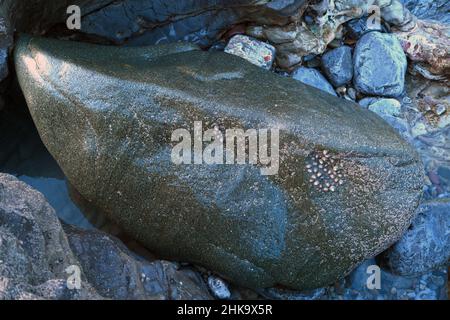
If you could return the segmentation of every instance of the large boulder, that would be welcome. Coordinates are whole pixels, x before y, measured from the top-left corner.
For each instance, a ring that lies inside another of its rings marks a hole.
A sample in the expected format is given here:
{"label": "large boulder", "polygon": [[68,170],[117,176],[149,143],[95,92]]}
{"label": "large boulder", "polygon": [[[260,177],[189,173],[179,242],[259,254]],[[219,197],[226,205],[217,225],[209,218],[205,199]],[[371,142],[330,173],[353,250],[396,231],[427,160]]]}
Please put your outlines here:
{"label": "large boulder", "polygon": [[[374,113],[297,81],[261,69],[238,57],[220,52],[205,52],[183,45],[134,48],[120,48],[36,38],[21,37],[15,49],[16,71],[30,110],[43,141],[76,189],[89,201],[106,213],[129,234],[159,255],[205,266],[240,284],[254,288],[281,285],[297,289],[322,287],[345,275],[365,259],[383,251],[399,238],[410,224],[421,193],[422,166],[415,152],[393,129]],[[194,121],[202,121],[205,128],[279,129],[279,170],[274,175],[261,175],[263,168],[250,164],[232,165],[176,164],[171,161],[172,135],[177,128],[193,129]]]}

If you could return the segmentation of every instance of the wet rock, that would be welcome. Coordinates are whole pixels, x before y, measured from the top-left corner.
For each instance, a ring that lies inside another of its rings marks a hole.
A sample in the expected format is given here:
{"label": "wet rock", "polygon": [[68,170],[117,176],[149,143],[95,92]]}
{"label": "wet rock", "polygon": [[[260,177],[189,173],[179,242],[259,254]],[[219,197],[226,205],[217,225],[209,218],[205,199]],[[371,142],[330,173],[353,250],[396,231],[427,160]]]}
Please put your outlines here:
{"label": "wet rock", "polygon": [[357,44],[354,53],[354,84],[356,89],[364,94],[384,96],[400,96],[404,90],[404,86],[407,63],[405,55],[399,42],[393,35],[376,32],[370,32],[362,37]]}
{"label": "wet rock", "polygon": [[418,215],[413,221],[411,226],[402,238],[392,248],[387,251],[386,256],[387,262],[392,271],[398,274],[405,275],[414,275],[426,273],[441,266],[446,266],[450,256],[450,200],[441,199],[430,202],[423,203],[418,209]]}
{"label": "wet rock", "polygon": [[326,53],[322,56],[322,68],[327,77],[334,86],[337,87],[341,86],[350,82],[353,76],[353,70],[352,51],[351,47],[347,46],[341,46],[341,47],[331,50]]}
{"label": "wet rock", "polygon": [[[43,195],[11,175],[0,174],[0,285],[0,299],[175,299],[211,299],[205,284],[199,274],[188,268],[179,269],[175,263],[159,260],[148,262],[132,253],[117,239],[99,231],[84,231],[68,225],[62,227],[53,209],[46,201]],[[75,274],[79,269],[80,289],[69,287],[70,276]]]}
{"label": "wet rock", "polygon": [[321,90],[336,96],[336,92],[335,92],[333,87],[322,74],[318,70],[313,68],[300,67],[294,70],[292,74],[292,78],[303,83]]}
{"label": "wet rock", "polygon": [[267,70],[271,69],[275,56],[275,48],[269,44],[256,40],[244,35],[236,35],[229,41],[224,51],[227,53],[235,55],[244,59],[254,64]]}
{"label": "wet rock", "polygon": [[[235,56],[220,52],[189,51],[178,53],[172,47],[114,48],[78,43],[25,37],[19,40],[15,53],[16,70],[31,113],[44,142],[76,189],[133,237],[161,256],[201,265],[234,282],[250,288],[271,287],[275,284],[297,289],[310,289],[324,286],[345,275],[364,259],[384,250],[399,238],[409,224],[420,196],[423,176],[420,162],[412,148],[376,115],[354,104],[291,79],[261,69]],[[174,164],[171,159],[173,131],[180,128],[191,129],[197,120],[203,121],[203,128],[280,128],[279,155],[278,169],[271,175],[263,175],[260,167],[249,164],[242,165]]]}

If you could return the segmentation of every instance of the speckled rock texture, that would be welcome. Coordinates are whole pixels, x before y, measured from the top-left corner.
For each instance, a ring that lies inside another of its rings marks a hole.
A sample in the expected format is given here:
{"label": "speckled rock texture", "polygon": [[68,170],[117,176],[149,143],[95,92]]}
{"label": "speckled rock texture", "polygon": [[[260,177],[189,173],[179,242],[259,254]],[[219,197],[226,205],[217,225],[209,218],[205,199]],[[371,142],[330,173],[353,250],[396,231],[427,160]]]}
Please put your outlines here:
{"label": "speckled rock texture", "polygon": [[425,273],[442,266],[446,266],[450,258],[450,199],[437,200],[423,203],[418,209],[418,216],[413,220],[412,224],[401,240],[388,250],[386,254],[387,262],[393,272],[403,275],[415,275]]}
{"label": "speckled rock texture", "polygon": [[[75,188],[89,201],[106,212],[118,225],[156,254],[201,265],[239,284],[253,288],[280,285],[297,289],[310,289],[324,286],[345,275],[365,259],[382,251],[398,240],[409,225],[420,197],[423,176],[420,162],[414,150],[381,119],[370,111],[294,80],[261,69],[237,57],[220,52],[182,51],[179,44],[174,47],[115,48],[45,39],[22,37],[16,46],[15,57],[17,74],[31,113],[43,141]],[[277,175],[265,176],[254,165],[176,165],[171,162],[171,135],[176,128],[191,129],[196,120],[202,120],[204,128],[280,128],[280,167]],[[318,185],[329,181],[335,188],[327,192]]]}
{"label": "speckled rock texture", "polygon": [[[99,231],[84,231],[67,225],[63,228],[54,210],[47,202],[43,195],[11,175],[0,173],[0,299],[23,299],[27,300],[44,299],[166,299],[212,299],[204,282],[198,273],[188,268],[180,268],[177,264],[161,260],[146,261],[129,251],[118,239]],[[71,266],[80,267],[81,289],[69,289],[66,282],[72,273],[67,273],[66,269]]]}
{"label": "speckled rock texture", "polygon": [[368,95],[391,96],[398,96],[402,94],[404,90],[405,77],[407,65],[407,60],[402,48],[398,40],[394,35],[377,32],[368,32],[358,41],[354,51],[353,62],[354,60],[354,84],[356,89],[361,92]]}

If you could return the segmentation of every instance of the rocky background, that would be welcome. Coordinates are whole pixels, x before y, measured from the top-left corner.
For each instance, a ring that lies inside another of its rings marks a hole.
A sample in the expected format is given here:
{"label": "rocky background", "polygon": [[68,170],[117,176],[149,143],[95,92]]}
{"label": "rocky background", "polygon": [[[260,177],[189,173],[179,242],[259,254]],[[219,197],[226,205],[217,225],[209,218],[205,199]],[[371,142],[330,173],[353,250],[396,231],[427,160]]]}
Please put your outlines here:
{"label": "rocky background", "polygon": [[[255,1],[135,1],[131,0],[109,1],[7,1],[0,1],[0,171],[12,174],[0,174],[0,297],[4,299],[209,299],[213,298],[348,299],[447,299],[448,265],[450,249],[450,106],[448,83],[450,64],[450,9],[448,1],[372,1],[371,6],[365,1],[299,1],[295,0]],[[74,189],[66,187],[61,173],[54,165],[40,142],[28,114],[16,80],[10,57],[16,31],[64,39],[113,45],[136,46],[172,42],[183,40],[197,44],[204,50],[218,50],[239,56],[261,67],[305,83],[342,98],[354,101],[382,117],[419,151],[427,176],[422,203],[417,210],[417,216],[401,240],[385,252],[366,262],[336,284],[309,292],[295,292],[279,288],[265,289],[257,292],[237,287],[207,270],[184,263],[159,260],[125,235],[82,199]],[[66,9],[69,4],[79,4],[82,10],[81,31],[71,31],[65,27]],[[380,290],[366,288],[367,266],[375,263],[382,267],[382,286]],[[81,265],[82,289],[70,290],[67,286],[65,265]],[[87,217],[79,215],[79,207]]]}

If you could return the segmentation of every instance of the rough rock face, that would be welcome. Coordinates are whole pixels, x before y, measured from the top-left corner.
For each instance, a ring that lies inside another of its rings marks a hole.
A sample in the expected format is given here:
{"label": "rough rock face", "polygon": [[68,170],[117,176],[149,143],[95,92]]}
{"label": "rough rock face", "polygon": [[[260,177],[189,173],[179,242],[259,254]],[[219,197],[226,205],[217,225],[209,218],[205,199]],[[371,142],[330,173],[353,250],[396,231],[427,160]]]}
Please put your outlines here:
{"label": "rough rock face", "polygon": [[361,37],[356,46],[354,53],[354,82],[356,89],[365,94],[371,95],[390,96],[399,96],[404,90],[405,77],[407,65],[406,57],[398,40],[393,35],[376,32],[370,32]]}
{"label": "rough rock face", "polygon": [[[159,44],[181,40],[192,42],[202,46],[207,46],[217,40],[217,36],[224,32],[231,26],[242,23],[251,22],[280,25],[290,22],[300,16],[307,1],[303,0],[283,1],[231,0],[182,0],[170,2],[165,1],[143,0],[138,1],[128,0],[119,0],[97,11],[87,15],[83,18],[81,32],[98,36],[118,44],[139,45]],[[116,23],[110,23],[112,18]]]}
{"label": "rough rock face", "polygon": [[76,299],[99,298],[98,294],[90,285],[83,281],[81,290],[69,290],[66,285],[68,274],[64,271],[67,267],[78,264],[75,257],[70,249],[67,239],[53,210],[42,195],[14,177],[6,174],[0,174],[0,299]]}
{"label": "rough rock face", "polygon": [[418,210],[418,216],[414,219],[410,228],[405,234],[400,241],[395,244],[386,254],[388,264],[393,271],[402,275],[415,275],[428,272],[435,268],[446,265],[450,257],[450,200],[436,201],[421,204]]}
{"label": "rough rock face", "polygon": [[112,299],[162,299],[185,300],[212,299],[204,282],[199,273],[187,267],[180,269],[175,263],[162,260],[157,260],[150,262],[138,257],[127,249],[120,241],[104,233],[97,231],[84,231],[68,226],[64,227],[71,248],[85,272],[87,280],[97,291],[102,297]]}
{"label": "rough rock face", "polygon": [[[47,202],[43,195],[12,176],[0,173],[0,299],[174,299],[212,299],[199,274],[187,268],[179,269],[176,264],[160,260],[149,262],[138,257],[125,248],[117,239],[99,231],[84,231],[68,226],[63,229],[53,209]],[[67,285],[68,277],[74,272],[67,273],[66,268],[76,266],[80,268],[81,289],[69,289]]]}
{"label": "rough rock face", "polygon": [[429,19],[439,21],[450,25],[450,15],[448,14],[450,10],[450,3],[446,0],[402,0],[406,8],[408,8],[413,14],[419,18],[424,19]]}
{"label": "rough rock face", "polygon": [[[306,289],[324,286],[345,275],[360,262],[382,251],[399,238],[409,224],[421,193],[422,177],[421,165],[413,149],[406,143],[379,117],[353,103],[342,100],[288,78],[261,69],[237,57],[223,53],[211,53],[194,50],[178,53],[183,45],[139,48],[114,48],[78,43],[24,37],[19,40],[15,53],[16,70],[31,113],[44,142],[76,189],[88,200],[103,210],[126,231],[157,254],[202,265],[248,287],[270,287],[278,284],[298,289]],[[175,129],[191,129],[197,119],[206,128],[279,129],[279,169],[276,175],[261,175],[261,168],[251,165],[174,164],[171,160],[171,135]]]}

